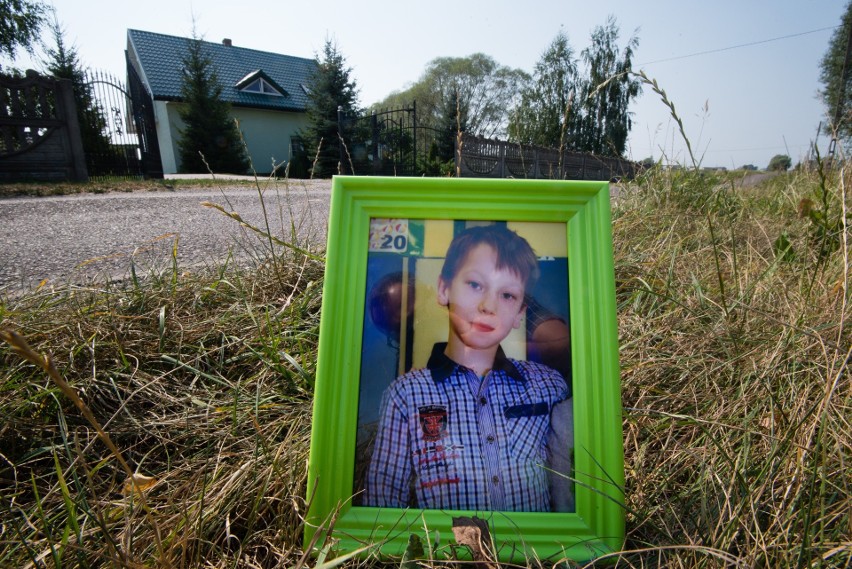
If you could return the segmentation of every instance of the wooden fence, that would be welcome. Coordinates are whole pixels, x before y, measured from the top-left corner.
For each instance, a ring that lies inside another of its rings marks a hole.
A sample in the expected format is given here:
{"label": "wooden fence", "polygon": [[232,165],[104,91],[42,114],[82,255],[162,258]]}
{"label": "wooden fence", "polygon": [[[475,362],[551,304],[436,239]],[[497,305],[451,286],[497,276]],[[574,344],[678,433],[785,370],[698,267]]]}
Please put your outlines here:
{"label": "wooden fence", "polygon": [[456,152],[457,167],[462,177],[501,178],[589,180],[606,180],[611,181],[634,177],[640,166],[634,162],[617,158],[603,157],[590,154],[570,151],[564,151],[560,154],[559,150],[555,149],[482,138],[464,134],[461,139],[461,150]]}

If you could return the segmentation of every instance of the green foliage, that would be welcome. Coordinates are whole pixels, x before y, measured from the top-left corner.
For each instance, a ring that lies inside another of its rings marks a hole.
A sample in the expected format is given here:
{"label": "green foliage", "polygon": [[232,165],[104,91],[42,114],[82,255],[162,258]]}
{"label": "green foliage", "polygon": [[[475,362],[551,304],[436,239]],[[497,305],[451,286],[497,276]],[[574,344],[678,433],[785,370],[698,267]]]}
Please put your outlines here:
{"label": "green foliage", "polygon": [[197,37],[188,42],[188,50],[182,61],[185,71],[182,87],[182,93],[184,105],[179,112],[184,125],[179,142],[180,172],[197,173],[209,172],[241,174],[249,170],[249,162],[239,130],[230,113],[230,105],[221,99],[222,87],[219,82],[211,58],[204,53],[203,42]]}
{"label": "green foliage", "polygon": [[29,53],[33,53],[33,45],[39,42],[39,32],[41,27],[45,22],[45,14],[48,9],[47,5],[39,1],[19,0],[0,0],[0,56],[7,56],[13,60],[18,49],[23,49]]}
{"label": "green foliage", "polygon": [[786,155],[779,154],[774,156],[773,156],[768,165],[767,169],[771,171],[785,171],[789,169],[792,165],[792,161],[790,157]]}
{"label": "green foliage", "polygon": [[608,156],[622,156],[626,149],[626,142],[632,123],[628,106],[641,92],[640,82],[630,75],[633,55],[640,41],[636,35],[632,36],[621,51],[618,46],[619,30],[614,17],[610,17],[605,25],[594,28],[591,37],[591,45],[582,51],[581,56],[585,64],[586,76],[582,84],[584,88],[580,102],[580,128],[573,145],[576,149]]}
{"label": "green foliage", "polygon": [[440,157],[440,151],[437,141],[433,141],[430,146],[426,158],[418,157],[420,161],[417,166],[420,173],[427,176],[452,176],[455,171],[455,162],[454,158],[443,160]]}
{"label": "green foliage", "polygon": [[639,164],[643,167],[641,168],[648,169],[654,167],[657,163],[652,156],[649,156],[640,161]]}
{"label": "green foliage", "polygon": [[[817,263],[824,263],[830,255],[840,247],[844,226],[843,206],[839,197],[833,190],[834,183],[833,178],[834,172],[826,169],[826,165],[819,156],[819,152],[816,148],[816,157],[818,182],[812,192],[801,199],[798,205],[798,215],[810,222],[809,232],[810,242],[816,254]],[[845,217],[845,225],[852,224],[852,213],[847,213]]]}
{"label": "green foliage", "polygon": [[435,156],[442,162],[452,161],[455,157],[455,144],[459,133],[469,132],[469,108],[462,105],[460,94],[458,90],[454,90],[442,102],[436,124],[436,147]]}
{"label": "green foliage", "polygon": [[[852,1],[847,5],[842,17],[840,26],[836,28],[832,36],[827,50],[820,63],[820,82],[822,87],[818,93],[824,104],[830,130],[837,133],[840,138],[848,141],[852,136],[852,121],[850,115],[852,111],[852,69],[844,69],[847,51],[851,46],[847,46],[852,26]],[[847,67],[852,67],[851,61]]]}
{"label": "green foliage", "polygon": [[345,114],[358,113],[358,91],[355,79],[351,77],[352,69],[347,67],[345,58],[335,42],[330,39],[326,39],[321,56],[317,56],[317,66],[309,81],[307,112],[309,125],[300,134],[305,146],[305,151],[311,156],[315,156],[312,173],[312,177],[329,177],[338,172],[338,164],[341,159],[339,142],[338,109]]}
{"label": "green foliage", "polygon": [[628,105],[641,93],[641,81],[631,74],[633,53],[638,46],[638,37],[632,36],[623,49],[618,48],[619,29],[615,19],[610,16],[605,25],[596,27],[591,34],[591,45],[581,52],[582,70],[565,34],[560,31],[535,66],[533,81],[521,91],[519,104],[513,112],[509,126],[509,139],[521,143],[570,149],[610,156],[623,156],[627,139],[632,124]]}
{"label": "green foliage", "polygon": [[508,112],[520,87],[530,79],[524,71],[501,65],[488,55],[476,53],[465,57],[440,57],[432,60],[418,81],[405,90],[391,94],[374,108],[399,108],[416,101],[419,126],[441,129],[448,122],[447,117],[452,113],[454,121],[457,107],[466,124],[463,130],[475,135],[487,137],[501,136],[505,133],[508,120]]}
{"label": "green foliage", "polygon": [[782,261],[791,262],[795,260],[795,253],[789,234],[784,230],[773,243],[773,250],[775,257]]}
{"label": "green foliage", "polygon": [[47,70],[56,77],[71,80],[82,141],[87,160],[106,156],[112,151],[107,126],[107,121],[103,110],[95,99],[92,86],[87,82],[85,69],[80,61],[76,47],[67,45],[65,39],[65,31],[54,14],[54,19],[48,24],[56,47],[46,49],[47,59],[44,63]]}
{"label": "green foliage", "polygon": [[508,128],[509,139],[516,142],[561,148],[566,130],[576,129],[576,114],[570,112],[577,93],[577,88],[580,81],[575,53],[569,42],[567,35],[560,31],[535,65],[532,82],[521,90],[519,104],[512,113]]}

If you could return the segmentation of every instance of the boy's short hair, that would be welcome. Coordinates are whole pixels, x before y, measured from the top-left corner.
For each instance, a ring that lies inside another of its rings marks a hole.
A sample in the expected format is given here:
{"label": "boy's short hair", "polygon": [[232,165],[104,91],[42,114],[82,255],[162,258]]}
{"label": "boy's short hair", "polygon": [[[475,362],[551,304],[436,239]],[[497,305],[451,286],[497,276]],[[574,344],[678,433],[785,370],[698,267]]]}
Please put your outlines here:
{"label": "boy's short hair", "polygon": [[470,227],[455,236],[448,248],[440,276],[445,283],[450,283],[464,262],[470,251],[480,244],[487,244],[497,253],[497,269],[507,268],[518,275],[524,283],[525,291],[529,291],[533,287],[539,276],[539,270],[537,258],[529,243],[515,232],[500,224]]}

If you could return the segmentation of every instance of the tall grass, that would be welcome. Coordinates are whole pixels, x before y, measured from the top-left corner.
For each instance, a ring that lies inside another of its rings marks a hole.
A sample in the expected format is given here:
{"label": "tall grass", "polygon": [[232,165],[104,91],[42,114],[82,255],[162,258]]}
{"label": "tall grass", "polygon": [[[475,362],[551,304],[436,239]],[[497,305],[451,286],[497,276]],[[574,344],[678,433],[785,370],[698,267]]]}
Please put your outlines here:
{"label": "tall grass", "polygon": [[[289,185],[282,191],[257,188],[268,209],[264,227],[247,224],[225,204],[207,204],[240,223],[267,254],[267,260],[248,270],[231,263],[204,273],[182,272],[175,261],[167,271],[117,284],[38,290],[28,295],[0,301],[0,329],[17,332],[0,349],[0,567],[275,567],[384,565],[377,560],[311,558],[301,540],[323,266],[322,251],[303,238],[295,222],[270,223],[270,219],[287,219]],[[623,390],[628,536],[622,552],[608,560],[620,567],[847,567],[852,565],[852,455],[849,306],[848,204],[851,171],[823,166],[781,174],[754,185],[743,175],[657,168],[622,186],[612,209]],[[390,565],[415,566],[408,560],[391,560]],[[443,559],[421,563],[441,567]]]}
{"label": "tall grass", "polygon": [[[125,288],[106,283],[100,286],[45,289],[0,303],[0,327],[21,336],[4,335],[9,344],[0,351],[0,406],[4,418],[0,427],[0,486],[2,490],[0,567],[168,567],[288,565],[300,556],[301,522],[323,267],[320,251],[293,226],[278,230],[280,238],[260,240],[269,248],[268,262],[246,271],[233,264],[202,274],[183,273],[175,263],[170,270],[129,280]],[[51,354],[51,363],[39,354]]]}
{"label": "tall grass", "polygon": [[[831,194],[838,212],[847,201],[850,173],[845,167],[825,172],[797,170],[752,187],[736,177],[655,169],[623,193],[614,224],[626,444],[629,548],[674,546],[651,555],[627,556],[632,565],[717,566],[699,550],[677,549],[678,545],[703,545],[732,555],[748,567],[843,567],[852,563],[852,476],[849,462],[852,457],[850,351],[847,229],[837,236],[844,244],[826,257],[809,218],[796,215],[797,204],[817,186]],[[780,235],[787,235],[788,247],[780,252],[776,245]]]}

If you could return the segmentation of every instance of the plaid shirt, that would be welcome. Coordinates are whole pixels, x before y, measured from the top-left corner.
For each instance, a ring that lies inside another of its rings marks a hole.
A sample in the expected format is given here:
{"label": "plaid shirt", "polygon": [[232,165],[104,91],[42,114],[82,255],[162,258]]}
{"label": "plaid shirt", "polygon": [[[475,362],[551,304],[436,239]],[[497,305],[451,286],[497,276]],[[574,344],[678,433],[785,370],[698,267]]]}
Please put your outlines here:
{"label": "plaid shirt", "polygon": [[364,506],[492,511],[550,511],[546,446],[552,406],[567,397],[567,384],[556,371],[536,363],[508,359],[499,348],[493,369],[483,378],[444,355],[445,344],[437,344],[425,369],[411,371],[396,380],[385,390],[378,432],[367,476],[367,485],[363,502]]}

